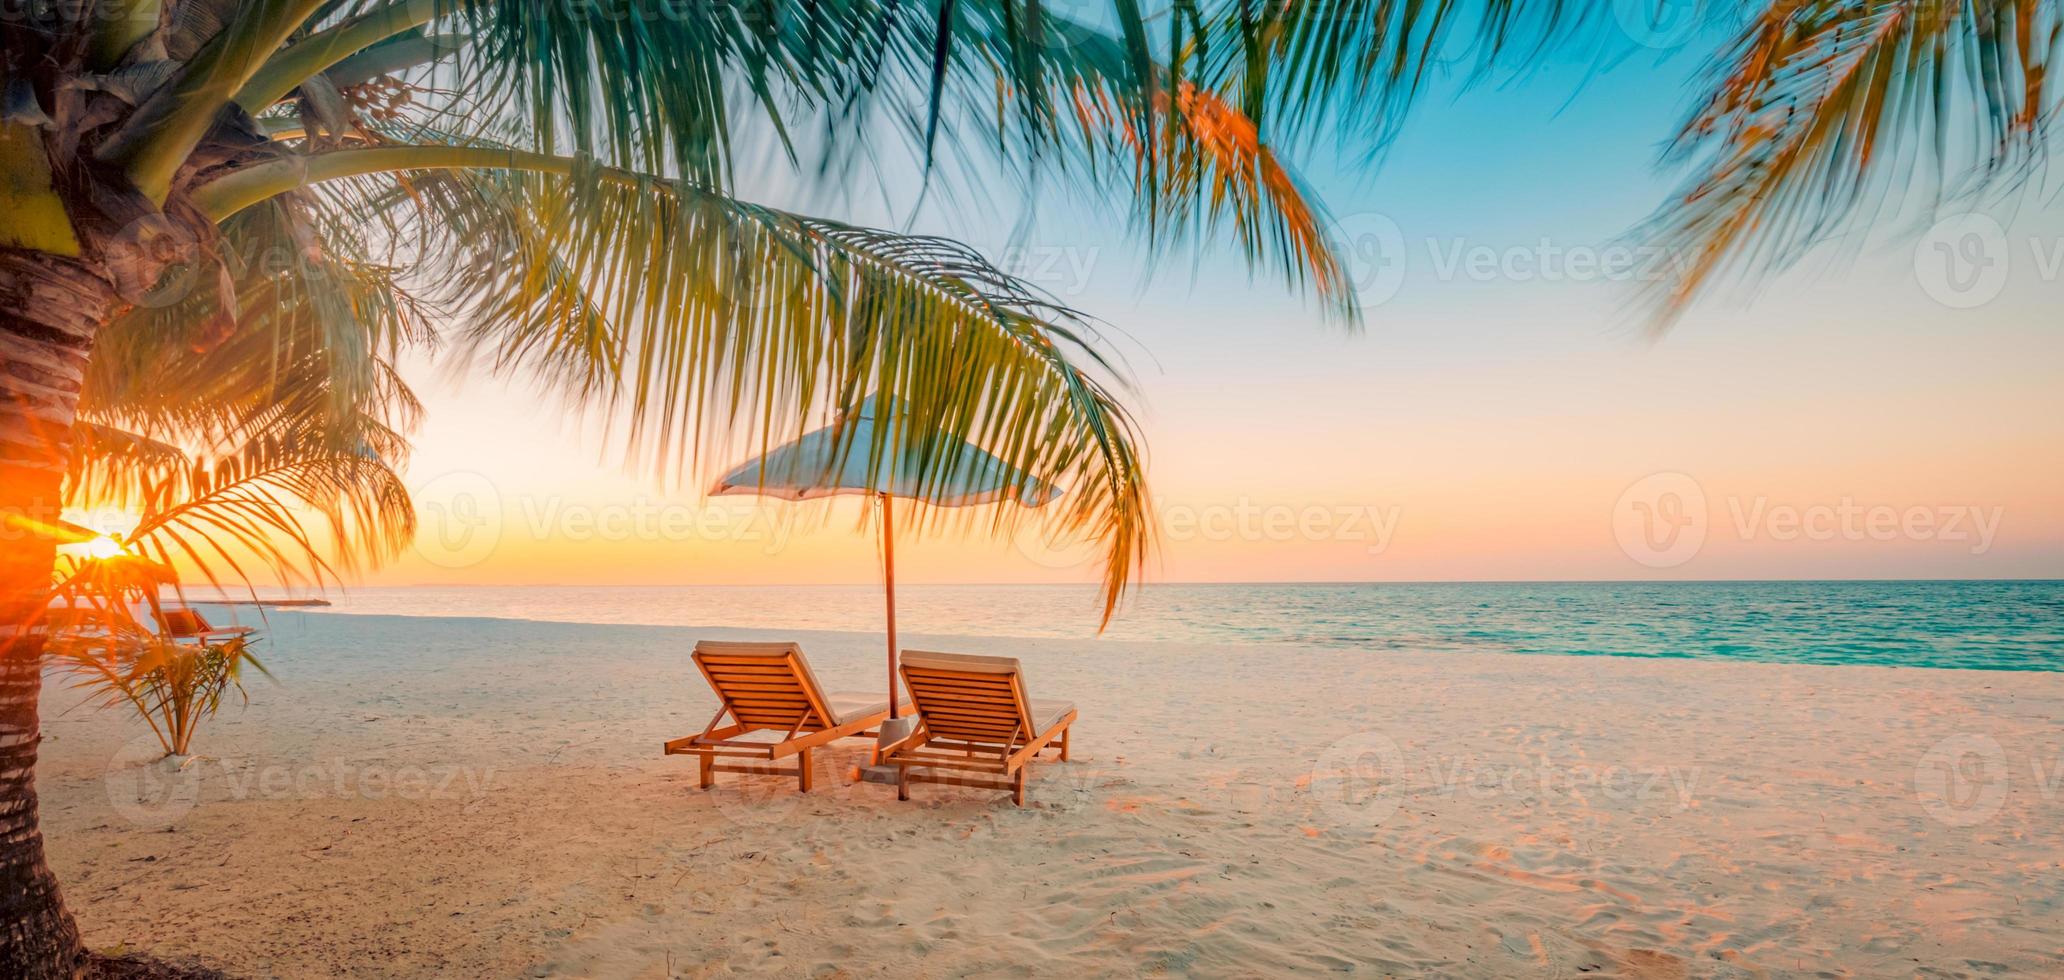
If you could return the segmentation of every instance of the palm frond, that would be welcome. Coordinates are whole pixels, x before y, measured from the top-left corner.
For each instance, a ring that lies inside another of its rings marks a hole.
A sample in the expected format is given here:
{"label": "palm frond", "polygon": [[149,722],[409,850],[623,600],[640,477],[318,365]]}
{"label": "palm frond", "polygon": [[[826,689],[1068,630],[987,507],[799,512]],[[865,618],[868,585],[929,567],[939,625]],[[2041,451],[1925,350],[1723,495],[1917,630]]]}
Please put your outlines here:
{"label": "palm frond", "polygon": [[248,584],[254,578],[246,563],[255,562],[282,580],[320,585],[337,578],[336,567],[347,570],[393,557],[414,538],[414,506],[398,475],[380,458],[369,453],[341,451],[290,430],[257,438],[235,451],[174,468],[148,481],[132,504],[140,507],[141,519],[126,541],[139,554],[168,568],[186,563],[219,588],[227,576]]}
{"label": "palm frond", "polygon": [[[369,259],[357,216],[328,205],[318,196],[279,197],[239,213],[220,225],[225,288],[216,287],[204,262],[178,273],[165,303],[137,308],[101,332],[80,403],[82,416],[176,442],[221,449],[291,424],[306,439],[317,433],[339,450],[366,450],[397,463],[407,454],[403,434],[414,424],[421,405],[393,368],[400,351],[432,342],[427,311],[401,280],[401,270]],[[224,303],[234,303],[234,316],[222,316]]]}
{"label": "palm frond", "polygon": [[[1325,235],[1325,209],[1297,178],[1261,124],[1262,114],[1243,105],[1237,75],[1196,71],[1199,55],[1212,41],[1170,26],[1171,55],[1157,62],[1146,50],[1148,14],[1137,8],[1115,9],[1109,28],[1065,17],[1042,5],[1003,0],[957,0],[944,19],[892,4],[845,0],[851,21],[883,25],[849,43],[878,46],[826,60],[865,67],[866,75],[831,87],[905,100],[890,118],[901,121],[914,150],[929,161],[936,141],[962,131],[983,135],[992,161],[1033,187],[1045,172],[1070,179],[1133,213],[1135,228],[1156,252],[1171,243],[1195,244],[1228,238],[1248,262],[1274,269],[1294,289],[1310,289],[1333,315],[1352,322],[1359,315]],[[1189,17],[1165,17],[1200,32],[1204,23],[1193,8]],[[937,136],[941,116],[956,122]]]}
{"label": "palm frond", "polygon": [[439,28],[471,38],[444,77],[445,85],[463,94],[464,107],[450,121],[469,123],[474,132],[510,139],[543,153],[576,152],[650,172],[674,172],[689,180],[720,186],[730,179],[733,88],[750,92],[777,126],[780,115],[771,90],[787,69],[774,63],[777,5],[711,5],[688,8],[661,0],[599,0],[583,3],[538,3],[527,0],[457,0]]}
{"label": "palm frond", "polygon": [[1710,285],[1736,274],[1781,268],[1805,250],[1842,232],[1847,222],[1919,191],[1930,203],[2021,180],[2044,155],[2058,94],[2046,90],[2047,65],[2057,52],[2064,15],[2051,0],[1870,0],[1782,0],[1751,22],[1711,69],[1711,93],[1683,126],[1667,159],[1692,165],[1694,174],[1645,230],[1670,264],[1657,279],[1655,328],[1663,328]]}
{"label": "palm frond", "polygon": [[1215,20],[1191,32],[1190,41],[1200,53],[1194,74],[1224,91],[1244,93],[1238,104],[1252,117],[1275,119],[1285,132],[1317,133],[1327,129],[1381,138],[1395,131],[1416,97],[1445,70],[1473,78],[1503,63],[1524,63],[1559,41],[1576,36],[1613,8],[1613,4],[1539,0],[1487,0],[1478,4],[1436,0],[1330,0],[1324,3],[1279,3],[1252,5],[1236,1],[1213,6]]}
{"label": "palm frond", "polygon": [[[858,406],[871,393],[899,400],[905,444],[932,447],[922,466],[920,501],[944,499],[964,458],[949,449],[958,439],[985,446],[1018,471],[1070,489],[1052,520],[1105,545],[1107,616],[1148,548],[1147,498],[1137,431],[1113,393],[1117,373],[1096,347],[1092,324],[954,242],[854,227],[740,202],[707,189],[574,163],[565,174],[475,170],[465,174],[408,173],[402,178],[429,206],[417,242],[467,259],[446,278],[463,293],[447,299],[469,315],[456,350],[500,372],[534,376],[574,400],[626,420],[623,438],[631,454],[662,470],[697,462],[712,443],[739,448],[749,432],[765,446]],[[1004,507],[995,520],[1012,525],[1026,516]],[[934,509],[935,524],[953,519],[945,509]]]}
{"label": "palm frond", "polygon": [[191,465],[189,454],[177,446],[108,425],[79,420],[74,427],[74,453],[65,491],[67,499],[76,502],[130,500],[141,499],[149,487],[167,474]]}

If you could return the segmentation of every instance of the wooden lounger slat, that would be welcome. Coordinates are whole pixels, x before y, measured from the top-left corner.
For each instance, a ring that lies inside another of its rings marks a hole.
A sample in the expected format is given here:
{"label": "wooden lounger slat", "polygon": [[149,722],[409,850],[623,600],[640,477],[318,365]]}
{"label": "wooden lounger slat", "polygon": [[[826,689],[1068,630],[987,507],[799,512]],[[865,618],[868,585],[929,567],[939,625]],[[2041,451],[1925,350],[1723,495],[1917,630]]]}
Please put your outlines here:
{"label": "wooden lounger slat", "polygon": [[720,677],[716,680],[726,695],[741,697],[745,696],[772,695],[788,698],[806,700],[811,696],[811,692],[798,686],[757,683],[740,684],[732,680]]}
{"label": "wooden lounger slat", "polygon": [[[940,726],[930,730],[929,734],[935,734],[956,739],[981,743],[1001,743],[1012,735],[1011,730],[990,730]],[[995,751],[994,747],[985,747],[983,751]]]}
{"label": "wooden lounger slat", "polygon": [[1015,707],[1015,699],[1006,692],[994,694],[939,690],[922,685],[913,685],[911,690],[922,692],[935,703],[963,703],[971,705],[992,706],[997,710],[1012,711]]}
{"label": "wooden lounger slat", "polygon": [[934,692],[921,688],[915,688],[912,696],[923,696],[936,707],[949,707],[964,711],[996,714],[1002,717],[1016,718],[1018,705],[1015,698],[1004,700],[982,700],[970,699],[958,696],[940,697]]}
{"label": "wooden lounger slat", "polygon": [[743,680],[777,680],[785,682],[793,682],[793,676],[783,671],[779,665],[739,665],[735,666],[712,666],[704,668],[708,673],[718,676]]}
{"label": "wooden lounger slat", "polygon": [[978,717],[960,716],[941,713],[925,715],[927,723],[935,730],[950,727],[969,729],[993,730],[996,734],[1010,734],[1020,728],[1014,721],[987,719]]}
{"label": "wooden lounger slat", "polygon": [[964,719],[952,719],[935,716],[926,716],[926,723],[929,730],[935,733],[954,735],[963,734],[987,738],[991,741],[1013,735],[1020,730],[1015,724],[977,722]]}
{"label": "wooden lounger slat", "polygon": [[906,674],[906,678],[912,682],[929,686],[984,690],[1009,689],[1007,675],[951,675],[925,671]]}
{"label": "wooden lounger slat", "polygon": [[1000,704],[937,699],[922,692],[917,692],[915,696],[922,699],[933,708],[931,713],[940,714],[950,713],[971,716],[1002,719],[1016,721],[1018,713],[1015,704]]}
{"label": "wooden lounger slat", "polygon": [[912,670],[906,670],[906,676],[935,677],[966,681],[973,681],[985,683],[994,683],[1000,678],[1006,678],[1010,675],[992,673],[948,670],[930,667],[919,667]]}
{"label": "wooden lounger slat", "polygon": [[937,758],[923,757],[915,757],[907,758],[899,762],[899,766],[913,766],[927,768],[941,768],[1004,775],[1004,769],[993,761],[985,763],[958,756],[942,756]]}
{"label": "wooden lounger slat", "polygon": [[942,701],[920,694],[930,709],[926,714],[941,716],[950,715],[995,720],[1011,723],[1018,722],[1018,712],[1015,704],[997,705],[952,701]]}

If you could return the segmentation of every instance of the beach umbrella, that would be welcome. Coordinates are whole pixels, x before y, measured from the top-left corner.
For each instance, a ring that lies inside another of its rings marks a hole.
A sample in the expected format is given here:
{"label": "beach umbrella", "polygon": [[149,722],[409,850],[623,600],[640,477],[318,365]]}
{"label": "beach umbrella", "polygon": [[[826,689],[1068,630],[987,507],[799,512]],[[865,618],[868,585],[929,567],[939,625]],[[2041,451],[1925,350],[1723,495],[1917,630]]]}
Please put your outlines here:
{"label": "beach umbrella", "polygon": [[[901,402],[870,395],[855,412],[740,465],[720,478],[710,491],[714,495],[759,495],[799,501],[842,495],[868,495],[879,509],[885,588],[888,673],[891,717],[897,717],[897,656],[892,498],[918,499],[935,506],[958,507],[1007,502],[1037,508],[1059,496],[1062,490],[1015,469],[982,448],[963,442],[929,454],[905,443],[893,413]],[[930,470],[922,464],[927,455],[934,461]]]}

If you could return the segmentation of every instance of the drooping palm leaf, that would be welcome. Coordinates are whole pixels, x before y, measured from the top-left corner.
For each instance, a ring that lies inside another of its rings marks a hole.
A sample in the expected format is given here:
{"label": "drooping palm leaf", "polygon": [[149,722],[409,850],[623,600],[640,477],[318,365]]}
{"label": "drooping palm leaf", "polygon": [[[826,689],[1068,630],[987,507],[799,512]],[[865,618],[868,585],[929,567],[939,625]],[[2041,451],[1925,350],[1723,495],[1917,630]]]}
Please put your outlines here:
{"label": "drooping palm leaf", "polygon": [[66,485],[66,498],[78,503],[97,503],[142,499],[151,485],[164,479],[166,475],[192,464],[188,455],[177,446],[108,425],[83,420],[75,423],[75,455]]}
{"label": "drooping palm leaf", "polygon": [[1779,0],[1750,22],[1710,71],[1710,93],[1681,129],[1669,156],[1694,168],[1690,179],[1647,229],[1670,264],[1656,283],[1657,327],[1665,326],[1709,286],[1734,274],[1780,268],[1844,228],[1847,222],[1918,193],[1926,204],[2018,181],[2045,155],[2058,97],[2046,71],[2059,49],[2064,10],[2052,0]]}
{"label": "drooping palm leaf", "polygon": [[291,430],[261,437],[231,452],[173,467],[145,483],[138,497],[110,501],[138,507],[142,518],[125,540],[138,554],[169,568],[185,564],[219,587],[226,576],[246,583],[253,580],[244,564],[255,561],[285,582],[319,585],[335,580],[337,566],[347,570],[393,557],[414,538],[414,506],[398,475],[376,455],[338,450]]}
{"label": "drooping palm leaf", "polygon": [[[628,422],[624,437],[632,452],[664,468],[695,456],[707,440],[746,431],[767,442],[787,438],[879,392],[910,407],[898,420],[906,446],[976,441],[1022,472],[1071,489],[1055,520],[1105,545],[1107,615],[1147,549],[1147,498],[1134,428],[1111,392],[1113,378],[1082,318],[990,265],[978,253],[947,240],[869,230],[750,205],[698,188],[571,160],[481,148],[343,150],[225,179],[201,195],[207,204],[229,210],[266,188],[297,186],[299,179],[398,170],[413,159],[423,166],[402,178],[430,208],[414,242],[468,258],[446,279],[463,293],[449,302],[469,314],[459,348],[498,370],[524,372]],[[922,498],[945,494],[963,457],[940,449],[922,470]],[[428,165],[471,163],[467,177],[437,174]],[[489,179],[481,176],[497,160],[508,167]]]}

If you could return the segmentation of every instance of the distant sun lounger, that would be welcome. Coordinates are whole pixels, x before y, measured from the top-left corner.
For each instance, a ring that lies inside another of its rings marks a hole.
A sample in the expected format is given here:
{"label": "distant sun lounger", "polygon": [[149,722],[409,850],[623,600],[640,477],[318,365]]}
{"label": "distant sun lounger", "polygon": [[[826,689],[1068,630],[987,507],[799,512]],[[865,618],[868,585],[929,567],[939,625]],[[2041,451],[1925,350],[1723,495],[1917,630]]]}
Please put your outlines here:
{"label": "distant sun lounger", "polygon": [[[898,768],[898,798],[908,800],[911,781],[1011,790],[1013,804],[1023,806],[1027,764],[1049,745],[1058,748],[1061,762],[1069,759],[1069,728],[1079,715],[1071,703],[1031,699],[1025,690],[1022,667],[1015,658],[906,651],[901,656],[901,673],[921,717],[911,736],[891,747],[883,761]],[[985,774],[999,777],[993,781],[976,778]]]}
{"label": "distant sun lounger", "polygon": [[163,603],[154,604],[148,601],[136,600],[128,603],[131,615],[135,622],[162,638],[176,642],[191,641],[206,646],[246,637],[256,632],[255,627],[241,625],[217,626],[211,623],[198,608],[181,604]]}
{"label": "distant sun lounger", "polygon": [[[790,643],[729,642],[699,641],[692,656],[719,700],[719,710],[701,733],[664,742],[664,754],[691,754],[700,757],[700,788],[712,787],[715,772],[795,776],[802,793],[812,789],[812,750],[845,736],[877,736],[876,727],[888,717],[889,703],[885,694],[823,693],[797,644]],[[767,765],[718,765],[718,758],[752,760]],[[776,741],[740,738],[761,731],[778,733]],[[770,764],[794,755],[798,759],[794,768],[779,768]]]}
{"label": "distant sun lounger", "polygon": [[163,635],[175,640],[192,640],[205,645],[211,645],[222,641],[247,637],[256,631],[255,627],[236,625],[223,627],[214,625],[195,607],[165,607],[158,618]]}

